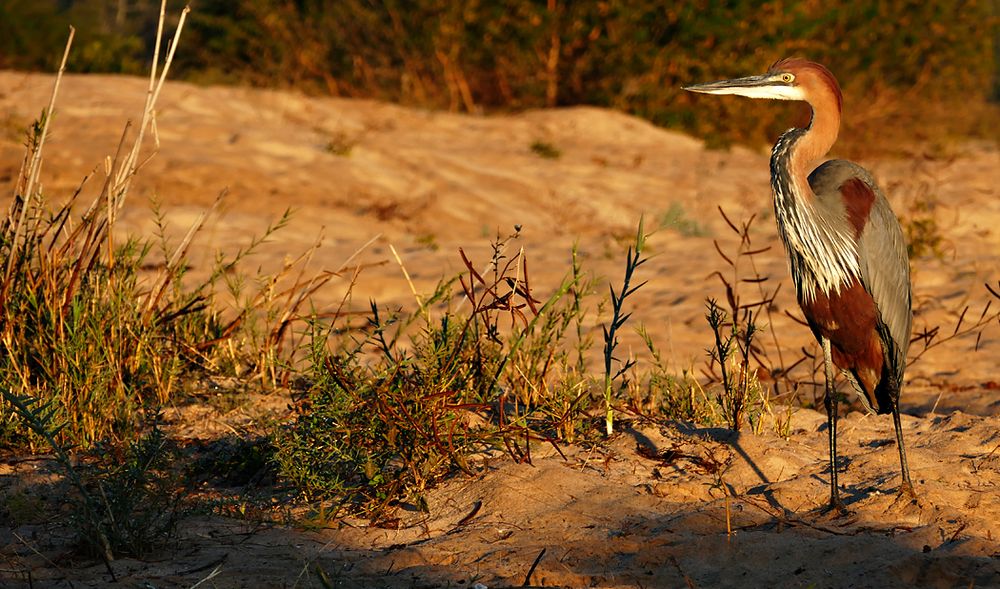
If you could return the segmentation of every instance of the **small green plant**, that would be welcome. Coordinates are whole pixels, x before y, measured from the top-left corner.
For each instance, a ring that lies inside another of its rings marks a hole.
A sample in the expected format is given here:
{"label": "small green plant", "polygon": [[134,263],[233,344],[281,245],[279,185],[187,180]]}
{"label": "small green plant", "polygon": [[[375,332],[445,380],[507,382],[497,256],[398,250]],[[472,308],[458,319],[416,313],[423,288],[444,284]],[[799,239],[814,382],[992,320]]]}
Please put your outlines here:
{"label": "small green plant", "polygon": [[437,243],[436,236],[432,233],[425,233],[415,237],[415,242],[425,248],[431,251],[438,251],[441,246]]}
{"label": "small green plant", "polygon": [[552,159],[552,160],[560,158],[562,154],[561,150],[553,144],[553,143],[541,140],[536,140],[531,143],[530,148],[533,153],[545,159]]}
{"label": "small green plant", "polygon": [[329,138],[324,147],[326,152],[339,157],[349,157],[358,140],[341,131],[332,134]]}
{"label": "small green plant", "polygon": [[[419,298],[420,310],[408,316],[397,313],[386,314],[373,300],[365,325],[356,327],[354,336],[346,338],[333,337],[341,330],[339,313],[325,320],[312,320],[307,337],[311,387],[297,399],[295,421],[274,433],[275,461],[278,471],[309,499],[336,499],[380,514],[389,500],[419,494],[431,482],[454,466],[465,468],[465,454],[489,446],[496,427],[473,427],[483,419],[475,415],[488,409],[487,401],[500,358],[497,333],[473,321],[447,314],[435,323],[423,310],[445,298],[450,292],[451,281],[446,281],[428,298]],[[405,347],[399,343],[409,325],[423,318],[423,327]],[[474,318],[484,299],[472,296]]]}
{"label": "small green plant", "polygon": [[171,469],[178,458],[177,446],[164,435],[154,421],[153,426],[124,449],[110,447],[101,449],[91,471],[84,473],[84,481],[93,490],[92,497],[97,497],[99,520],[76,516],[73,525],[80,533],[85,547],[92,551],[95,546],[94,537],[107,537],[112,556],[144,557],[172,537],[179,519],[185,515],[184,499],[187,493],[179,475]]}
{"label": "small green plant", "polygon": [[912,260],[926,256],[933,256],[940,259],[944,256],[944,238],[938,223],[938,219],[936,211],[936,199],[930,195],[928,186],[925,182],[917,187],[917,194],[911,201],[902,222],[906,240],[908,258]]}
{"label": "small green plant", "polygon": [[177,477],[168,469],[175,458],[175,448],[155,425],[119,455],[114,447],[96,454],[96,464],[79,466],[70,455],[70,448],[59,441],[59,433],[66,425],[56,420],[57,411],[51,402],[43,402],[26,395],[17,395],[0,388],[0,394],[26,426],[50,447],[63,474],[77,492],[69,496],[73,508],[69,521],[77,536],[78,546],[83,553],[101,559],[114,579],[112,563],[117,556],[143,557],[170,537],[183,513],[181,507],[184,493]]}
{"label": "small green plant", "polygon": [[745,419],[750,420],[752,430],[757,432],[762,408],[766,408],[767,400],[754,371],[750,366],[750,356],[754,338],[757,330],[752,313],[748,313],[746,321],[742,326],[730,321],[725,311],[720,308],[714,299],[708,298],[707,303],[708,310],[706,317],[714,335],[714,346],[710,351],[712,362],[719,367],[721,374],[721,389],[717,397],[726,425],[734,431],[740,431]]}
{"label": "small green plant", "polygon": [[905,224],[905,228],[908,259],[914,259],[930,255],[940,258],[944,255],[942,248],[943,237],[934,217],[910,217]]}
{"label": "small green plant", "polygon": [[681,203],[673,202],[665,212],[660,216],[659,225],[661,229],[673,229],[677,231],[682,235],[688,237],[700,237],[708,235],[707,229],[698,221],[688,218]]}
{"label": "small green plant", "polygon": [[642,394],[641,398],[633,399],[633,407],[637,413],[653,418],[659,417],[705,424],[713,424],[717,422],[718,408],[709,398],[691,369],[684,369],[679,375],[668,369],[661,352],[655,345],[644,325],[640,325],[637,330],[653,360],[642,387],[637,387]]}
{"label": "small green plant", "polygon": [[[439,328],[415,338],[412,354],[396,348],[394,330],[403,320],[395,316],[383,317],[375,304],[363,340],[352,346],[330,354],[325,345],[331,329],[317,324],[311,338],[314,351],[313,386],[297,403],[295,422],[275,435],[276,460],[279,471],[310,499],[339,498],[355,501],[360,498],[376,508],[390,499],[420,493],[432,481],[453,466],[464,466],[464,456],[474,449],[483,449],[482,432],[472,427],[475,409],[484,410],[484,389],[498,360],[495,347],[474,345],[474,340],[462,333],[462,324],[445,316]],[[370,347],[379,352],[378,361],[366,366],[360,355]]]}
{"label": "small green plant", "polygon": [[[643,219],[640,218],[634,242],[627,250],[624,276],[621,290],[616,293],[613,286],[609,284],[612,317],[609,324],[603,326],[604,344],[604,382],[605,418],[605,432],[607,436],[612,436],[614,427],[613,388],[614,381],[623,377],[635,364],[635,359],[620,360],[614,356],[619,343],[618,332],[630,318],[631,313],[624,312],[624,304],[626,299],[640,289],[646,282],[632,285],[633,274],[647,260],[642,257],[646,236],[644,232]],[[618,369],[613,368],[617,362]]]}

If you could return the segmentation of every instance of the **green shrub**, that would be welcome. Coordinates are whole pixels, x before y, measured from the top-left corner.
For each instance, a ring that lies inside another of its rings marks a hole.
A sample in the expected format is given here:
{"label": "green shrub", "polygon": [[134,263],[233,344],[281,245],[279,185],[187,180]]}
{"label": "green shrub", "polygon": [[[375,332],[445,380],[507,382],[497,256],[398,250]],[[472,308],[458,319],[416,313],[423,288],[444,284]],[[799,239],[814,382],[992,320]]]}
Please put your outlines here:
{"label": "green shrub", "polygon": [[[480,273],[463,253],[467,271],[459,279],[461,293],[452,293],[453,282],[443,282],[429,298],[417,297],[417,311],[385,317],[374,301],[365,326],[340,325],[344,317],[315,323],[308,337],[310,352],[309,389],[296,403],[294,420],[275,434],[276,460],[280,474],[310,498],[349,500],[375,508],[390,500],[419,494],[442,475],[455,469],[470,470],[469,457],[502,446],[518,460],[529,460],[531,441],[572,438],[593,402],[573,354],[571,331],[584,312],[578,298],[586,285],[576,269],[544,304],[533,297],[523,252],[506,257],[510,238],[496,241],[488,270]],[[458,303],[434,320],[427,309],[458,296]]]}
{"label": "green shrub", "polygon": [[[361,364],[358,354],[345,351],[327,355],[320,344],[329,334],[323,330],[313,334],[318,356],[314,361],[313,388],[296,406],[296,421],[276,434],[276,459],[280,472],[308,497],[352,496],[373,500],[382,500],[420,491],[440,475],[457,466],[463,466],[467,455],[490,448],[499,429],[491,424],[476,425],[481,413],[488,413],[492,375],[500,361],[498,345],[477,341],[462,329],[461,322],[447,315],[436,329],[424,330],[414,339],[412,353],[385,347],[375,362]],[[380,323],[371,325],[372,343],[381,347],[379,331],[387,326]]]}

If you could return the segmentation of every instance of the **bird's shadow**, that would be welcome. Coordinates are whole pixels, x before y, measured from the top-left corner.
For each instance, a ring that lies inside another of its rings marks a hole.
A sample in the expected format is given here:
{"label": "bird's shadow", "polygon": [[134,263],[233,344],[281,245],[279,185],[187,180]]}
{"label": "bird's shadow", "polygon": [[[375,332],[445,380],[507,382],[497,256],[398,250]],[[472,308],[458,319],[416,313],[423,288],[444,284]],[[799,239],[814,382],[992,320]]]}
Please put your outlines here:
{"label": "bird's shadow", "polygon": [[[769,478],[753,458],[748,453],[741,442],[743,434],[730,429],[713,427],[700,428],[689,424],[678,424],[677,428],[682,434],[711,440],[727,446],[733,450],[751,469],[758,478],[762,484],[751,488],[745,493],[749,495],[761,495],[772,509],[786,515],[793,512],[781,503],[775,495],[774,490],[770,488],[774,481]],[[731,496],[739,495],[733,486],[727,483],[727,489]]]}

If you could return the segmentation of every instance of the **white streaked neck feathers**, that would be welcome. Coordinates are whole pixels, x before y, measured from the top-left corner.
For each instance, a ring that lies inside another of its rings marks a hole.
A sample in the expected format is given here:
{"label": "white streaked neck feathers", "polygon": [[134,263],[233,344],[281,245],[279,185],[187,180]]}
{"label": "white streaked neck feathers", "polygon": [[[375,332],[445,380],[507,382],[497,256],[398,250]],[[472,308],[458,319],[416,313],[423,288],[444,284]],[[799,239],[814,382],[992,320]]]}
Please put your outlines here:
{"label": "white streaked neck feathers", "polygon": [[780,234],[789,256],[792,274],[800,300],[808,302],[815,300],[817,292],[836,293],[860,276],[859,255],[853,236],[834,220],[826,217],[817,207],[816,197],[808,183],[808,176],[817,161],[825,156],[835,141],[839,130],[840,116],[838,105],[833,103],[834,97],[821,92],[817,95],[809,94],[808,100],[813,110],[812,120],[806,129],[791,129],[782,135],[774,147],[771,159],[771,175],[775,212]]}

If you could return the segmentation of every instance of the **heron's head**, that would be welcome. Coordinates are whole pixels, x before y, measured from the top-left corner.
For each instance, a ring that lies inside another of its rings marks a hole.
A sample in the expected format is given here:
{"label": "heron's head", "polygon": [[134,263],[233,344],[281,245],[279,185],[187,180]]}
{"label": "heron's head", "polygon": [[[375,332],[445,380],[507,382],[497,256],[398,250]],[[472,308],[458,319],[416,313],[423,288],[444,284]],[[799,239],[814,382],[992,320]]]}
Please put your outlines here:
{"label": "heron's head", "polygon": [[763,74],[684,87],[684,90],[700,93],[722,95],[737,95],[754,98],[804,101],[814,105],[825,99],[834,101],[838,114],[841,108],[842,97],[839,85],[831,72],[821,64],[798,58],[790,58],[778,61]]}

